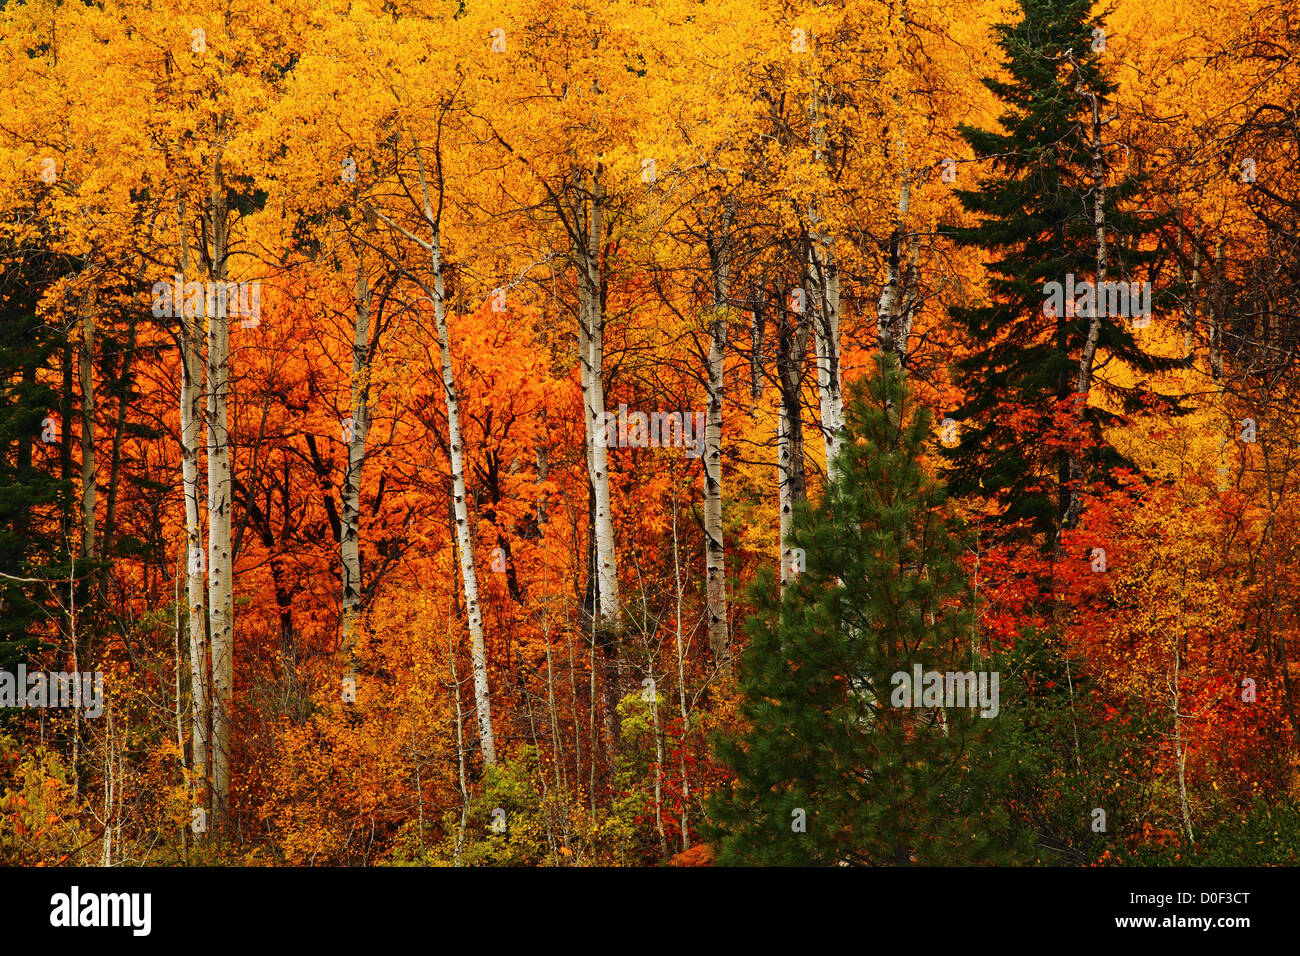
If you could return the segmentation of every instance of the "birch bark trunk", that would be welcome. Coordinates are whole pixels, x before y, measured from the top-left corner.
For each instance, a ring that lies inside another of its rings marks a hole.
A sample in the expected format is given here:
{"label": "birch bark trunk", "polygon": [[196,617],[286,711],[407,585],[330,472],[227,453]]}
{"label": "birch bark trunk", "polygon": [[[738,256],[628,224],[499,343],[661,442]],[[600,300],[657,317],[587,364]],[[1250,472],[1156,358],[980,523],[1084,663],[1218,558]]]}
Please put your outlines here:
{"label": "birch bark trunk", "polygon": [[371,291],[365,267],[364,248],[358,246],[354,296],[354,327],[350,414],[351,421],[343,427],[343,438],[347,446],[347,465],[341,489],[340,556],[342,575],[342,614],[340,644],[344,654],[350,659],[353,652],[355,619],[361,606],[362,583],[359,541],[360,498],[370,418],[369,406]]}
{"label": "birch bark trunk", "polygon": [[583,269],[580,286],[580,359],[587,428],[589,470],[595,498],[595,530],[598,618],[604,627],[617,630],[620,618],[620,605],[608,465],[608,450],[604,441],[605,399],[603,384],[603,315],[601,261],[601,238],[603,231],[603,192],[597,172],[592,174],[585,244],[579,256]]}
{"label": "birch bark trunk", "polygon": [[915,269],[914,259],[909,261],[906,275],[902,263],[903,251],[907,243],[906,223],[910,210],[911,186],[908,168],[905,159],[903,165],[903,179],[900,187],[898,205],[898,217],[890,239],[886,261],[886,278],[878,304],[878,344],[882,352],[894,352],[901,361],[906,357],[910,327],[911,310],[906,306],[908,279]]}
{"label": "birch bark trunk", "polygon": [[[452,502],[470,637],[476,712],[481,748],[485,765],[495,766],[496,757],[484,634],[464,471],[463,439],[459,419],[459,404],[452,363],[449,331],[445,305],[445,289],[439,220],[432,208],[426,174],[419,142],[414,142],[422,194],[423,214],[430,236],[427,245],[430,256],[434,287],[432,296],[439,343],[440,361],[448,426],[449,456],[452,474]],[[442,183],[438,182],[440,205]]]}
{"label": "birch bark trunk", "polygon": [[836,459],[841,445],[844,423],[840,342],[840,291],[838,274],[833,252],[828,244],[819,252],[814,249],[811,266],[813,271],[815,292],[813,322],[821,419],[827,465],[827,481],[833,480],[837,472]]}
{"label": "birch bark trunk", "polygon": [[1226,264],[1225,242],[1221,237],[1216,243],[1209,306],[1210,325],[1209,340],[1210,365],[1212,380],[1217,383],[1222,381],[1224,376],[1223,347],[1223,327],[1227,316],[1228,300],[1226,289]]}
{"label": "birch bark trunk", "polygon": [[[844,423],[842,384],[840,328],[841,307],[839,278],[832,237],[827,230],[821,213],[815,201],[809,205],[808,290],[812,310],[821,421],[825,450],[828,482],[834,478]],[[815,164],[828,163],[825,124],[818,87],[814,79],[809,117]]]}
{"label": "birch bark trunk", "polygon": [[806,500],[806,491],[803,456],[802,412],[801,395],[804,362],[809,332],[805,316],[798,315],[792,330],[782,323],[778,329],[777,362],[780,398],[778,415],[777,444],[781,547],[781,581],[783,585],[799,572],[796,553],[785,543],[792,525],[794,504]]}
{"label": "birch bark trunk", "polygon": [[459,406],[451,359],[450,340],[444,305],[444,286],[439,235],[435,228],[430,250],[434,277],[434,305],[449,435],[449,452],[452,474],[452,496],[459,555],[470,635],[476,711],[481,747],[485,765],[492,766],[496,760],[484,635],[464,473],[463,441],[459,419]]}
{"label": "birch bark trunk", "polygon": [[[1200,270],[1200,257],[1201,253],[1199,245],[1193,245],[1193,254],[1191,268],[1191,277],[1183,307],[1184,317],[1184,356],[1192,356],[1195,346],[1195,333],[1198,316],[1201,279]],[[1179,261],[1177,274],[1181,285],[1185,279],[1182,264]]]}
{"label": "birch bark trunk", "polygon": [[731,654],[727,619],[725,553],[722,519],[722,475],[721,450],[725,352],[728,332],[727,315],[730,271],[730,206],[724,212],[721,236],[709,236],[708,243],[713,281],[713,299],[714,319],[712,323],[707,380],[707,406],[703,462],[705,477],[704,500],[704,527],[706,550],[706,599],[708,614],[708,642],[722,676],[726,678],[731,676]]}
{"label": "birch bark trunk", "polygon": [[689,726],[689,711],[687,702],[684,645],[682,627],[682,615],[683,593],[679,547],[678,520],[678,501],[674,492],[672,517],[674,578],[676,602],[675,627],[675,646],[677,665],[677,683],[678,711],[682,736],[679,745],[679,770],[681,779],[680,826],[683,852],[690,848],[689,806],[690,802],[690,780],[686,757]]}
{"label": "birch bark trunk", "polygon": [[[185,509],[186,551],[185,555],[191,689],[192,763],[197,784],[194,800],[196,808],[208,809],[210,766],[210,709],[204,549],[203,543],[199,465],[204,367],[196,316],[189,316],[182,301],[173,304],[180,320],[182,381],[180,399],[182,478]],[[182,289],[190,267],[189,250],[186,232],[186,208],[183,202],[179,208],[181,257],[178,269]]]}
{"label": "birch bark trunk", "polygon": [[794,498],[792,491],[791,466],[792,457],[790,435],[790,427],[785,403],[781,401],[778,411],[777,442],[779,504],[779,530],[781,545],[780,579],[783,586],[795,575],[792,550],[786,544],[792,525]]}
{"label": "birch bark trunk", "polygon": [[[208,310],[207,401],[208,433],[208,590],[212,667],[212,727],[211,748],[213,813],[222,829],[229,823],[231,696],[233,685],[233,650],[232,454],[228,416],[229,360],[229,310],[218,307]],[[226,283],[228,271],[227,258],[228,203],[220,158],[214,162],[207,218],[211,239],[210,277],[214,283]]]}

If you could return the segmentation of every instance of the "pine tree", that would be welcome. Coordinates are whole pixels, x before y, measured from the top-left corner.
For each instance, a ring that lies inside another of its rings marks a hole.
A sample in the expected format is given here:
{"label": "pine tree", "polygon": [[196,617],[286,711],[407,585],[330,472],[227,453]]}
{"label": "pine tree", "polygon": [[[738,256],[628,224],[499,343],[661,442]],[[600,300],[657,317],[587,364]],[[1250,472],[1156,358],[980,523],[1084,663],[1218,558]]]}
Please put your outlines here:
{"label": "pine tree", "polygon": [[[1123,410],[1136,409],[1147,393],[1092,379],[1092,355],[1118,358],[1144,374],[1178,363],[1146,354],[1135,335],[1132,316],[1108,314],[1106,308],[1045,307],[1045,289],[1052,283],[1108,281],[1149,281],[1153,255],[1140,242],[1161,220],[1130,211],[1141,177],[1114,175],[1110,166],[1118,150],[1106,140],[1108,101],[1115,89],[1103,71],[1104,27],[1090,16],[1092,0],[1020,0],[1022,22],[993,27],[1006,60],[1006,79],[986,78],[982,82],[1008,108],[999,118],[1000,132],[961,126],[959,131],[978,157],[990,159],[994,172],[975,189],[956,191],[964,208],[981,219],[976,226],[955,230],[957,244],[987,250],[990,303],[950,310],[971,341],[971,353],[954,364],[954,379],[967,398],[952,416],[961,424],[960,443],[949,453],[954,466],[949,485],[954,497],[977,495],[996,501],[1006,522],[1025,520],[1050,549],[1060,528],[1077,520],[1078,498],[1072,496],[1090,468],[1103,471],[1125,462],[1103,441],[1102,427],[1112,416],[1079,398],[1081,361],[1087,366],[1083,392],[1097,386]],[[1095,312],[1095,338],[1089,342]]]}
{"label": "pine tree", "polygon": [[823,501],[798,508],[788,545],[802,551],[804,569],[777,596],[770,572],[759,579],[751,594],[757,611],[747,624],[752,639],[739,664],[740,711],[746,730],[714,741],[717,756],[734,773],[734,782],[716,795],[710,809],[721,863],[814,865],[996,862],[1011,860],[1020,848],[994,793],[1009,767],[995,741],[995,719],[970,708],[899,707],[894,674],[922,671],[977,671],[989,664],[974,659],[970,594],[960,561],[961,543],[941,485],[924,470],[921,459],[932,421],[926,411],[914,407],[893,353],[883,353],[866,389],[859,382],[851,389],[844,443]]}
{"label": "pine tree", "polygon": [[[55,330],[39,315],[38,302],[65,262],[41,245],[6,242],[0,250],[0,377],[5,385],[0,390],[0,571],[6,576],[0,579],[0,670],[27,659],[38,643],[42,628],[57,611],[52,591],[67,574],[67,552],[58,525],[41,523],[67,516],[69,486],[56,472],[58,456],[39,453],[43,445],[58,449],[54,439],[66,441],[66,423],[58,421],[59,396],[40,373],[57,364]],[[53,586],[38,582],[53,579]]]}

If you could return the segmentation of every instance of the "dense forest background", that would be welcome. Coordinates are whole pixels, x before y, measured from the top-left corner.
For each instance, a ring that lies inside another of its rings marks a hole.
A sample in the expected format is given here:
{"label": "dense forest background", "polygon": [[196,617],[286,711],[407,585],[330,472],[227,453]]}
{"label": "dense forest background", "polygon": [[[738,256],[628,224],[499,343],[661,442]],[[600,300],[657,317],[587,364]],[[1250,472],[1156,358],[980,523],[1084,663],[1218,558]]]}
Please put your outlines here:
{"label": "dense forest background", "polygon": [[[612,865],[754,863],[1295,863],[1300,840],[1300,14],[1288,0],[892,0],[580,0],[69,1],[0,3],[0,670],[102,672],[103,709],[18,706],[0,711],[0,862],[23,865],[266,864]],[[888,709],[878,682],[914,664],[1001,674],[998,715]]]}

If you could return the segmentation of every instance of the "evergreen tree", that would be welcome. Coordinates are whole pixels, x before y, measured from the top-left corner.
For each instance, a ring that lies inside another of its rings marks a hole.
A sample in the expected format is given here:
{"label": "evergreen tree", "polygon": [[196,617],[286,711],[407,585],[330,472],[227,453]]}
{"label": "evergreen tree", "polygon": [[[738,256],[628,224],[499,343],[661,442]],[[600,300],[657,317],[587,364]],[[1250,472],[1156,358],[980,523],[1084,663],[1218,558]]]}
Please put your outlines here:
{"label": "evergreen tree", "polygon": [[1033,832],[1040,863],[1089,866],[1117,849],[1116,838],[1141,830],[1141,821],[1152,811],[1151,779],[1159,773],[1164,729],[1143,700],[1117,696],[1112,688],[1100,687],[1085,659],[1033,628],[1025,628],[1014,648],[1002,655],[1002,706],[1005,717],[998,728],[1015,761],[1002,792],[1018,823]]}
{"label": "evergreen tree", "polygon": [[[42,448],[59,449],[59,445],[44,438],[66,441],[66,422],[59,421],[60,397],[43,372],[58,364],[56,352],[60,345],[52,329],[39,314],[39,300],[64,263],[58,256],[38,244],[17,245],[9,242],[0,248],[0,514],[0,586],[0,670],[26,659],[39,641],[43,625],[58,613],[50,590],[67,574],[66,548],[59,530],[58,518],[68,506],[67,486],[58,473],[59,456]],[[40,583],[53,578],[55,585]]]}
{"label": "evergreen tree", "polygon": [[[1091,0],[1020,0],[1022,22],[993,27],[1006,61],[1006,79],[986,78],[982,81],[1008,109],[999,117],[1000,131],[960,126],[961,135],[994,169],[974,190],[957,190],[962,207],[980,218],[976,226],[955,230],[958,244],[988,250],[990,303],[950,310],[969,337],[971,353],[955,363],[954,379],[966,398],[952,416],[962,424],[960,441],[950,454],[954,468],[948,486],[955,497],[978,495],[998,502],[1006,522],[1025,520],[1050,549],[1058,529],[1078,518],[1070,492],[1092,471],[1125,463],[1101,437],[1107,413],[1076,398],[1081,358],[1088,345],[1093,310],[1097,312],[1096,361],[1118,358],[1144,374],[1179,363],[1146,354],[1134,334],[1133,319],[1079,299],[1077,309],[1064,304],[1045,310],[1045,290],[1049,283],[1096,283],[1099,264],[1098,225],[1105,235],[1105,281],[1149,282],[1153,255],[1140,241],[1162,223],[1154,216],[1141,219],[1130,210],[1141,178],[1111,174],[1116,148],[1105,140],[1108,100],[1116,89],[1103,73],[1104,39],[1101,22],[1090,17]],[[1124,390],[1095,379],[1088,388],[1099,388],[1124,411],[1134,410],[1148,395],[1141,389]]]}
{"label": "evergreen tree", "polygon": [[740,661],[738,679],[744,732],[715,740],[716,755],[734,773],[734,782],[715,796],[710,811],[722,864],[889,864],[1011,861],[1021,849],[994,794],[1010,768],[995,740],[996,717],[983,718],[975,708],[900,707],[894,674],[922,671],[978,671],[989,664],[974,659],[970,593],[960,562],[961,544],[940,483],[925,472],[920,459],[932,423],[927,411],[915,408],[894,356],[884,352],[868,385],[851,387],[839,470],[820,503],[798,508],[789,543],[803,552],[805,569],[777,596],[769,571],[751,591],[757,611],[747,624],[752,641]]}

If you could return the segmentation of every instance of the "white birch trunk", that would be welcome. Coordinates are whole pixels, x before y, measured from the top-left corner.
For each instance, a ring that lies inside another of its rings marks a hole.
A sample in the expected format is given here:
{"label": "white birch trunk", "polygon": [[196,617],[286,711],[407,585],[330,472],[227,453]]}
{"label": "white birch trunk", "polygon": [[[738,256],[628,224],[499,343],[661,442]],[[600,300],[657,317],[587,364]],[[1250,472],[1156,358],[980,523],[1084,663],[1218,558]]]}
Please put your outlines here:
{"label": "white birch trunk", "polygon": [[[232,522],[232,466],[228,411],[229,365],[229,311],[218,307],[208,317],[207,396],[208,430],[208,588],[212,667],[212,721],[211,752],[213,810],[219,826],[225,827],[229,818],[231,740],[230,735],[234,644]],[[210,212],[212,243],[212,281],[225,283],[227,276],[227,201],[218,160],[214,168]]]}
{"label": "white birch trunk", "polygon": [[781,546],[780,577],[783,586],[794,577],[794,554],[787,544],[787,539],[792,526],[794,497],[791,472],[792,464],[792,453],[789,422],[784,402],[779,400],[777,432],[777,452],[778,466],[777,471],[779,495],[779,529]]}
{"label": "white birch trunk", "polygon": [[587,244],[581,257],[584,273],[580,287],[582,296],[581,309],[580,359],[587,428],[589,470],[595,498],[595,529],[597,590],[600,621],[605,628],[617,629],[621,617],[608,465],[608,451],[603,436],[605,416],[605,399],[603,387],[603,309],[601,301],[601,283],[600,244],[603,227],[602,210],[603,195],[598,176],[593,174],[587,226]]}
{"label": "white birch trunk", "polygon": [[476,712],[481,748],[485,765],[492,766],[496,760],[484,635],[464,472],[463,442],[459,419],[459,409],[452,364],[449,331],[446,318],[440,240],[437,228],[433,227],[431,251],[434,281],[434,302],[449,438],[449,453],[452,475],[453,508],[470,635]]}
{"label": "white birch trunk", "polygon": [[[496,756],[482,616],[464,472],[463,441],[459,418],[459,406],[451,356],[450,335],[446,317],[445,290],[441,249],[440,226],[432,207],[423,158],[418,140],[414,144],[423,201],[423,215],[431,237],[425,246],[429,249],[434,283],[433,301],[439,344],[441,371],[448,425],[449,455],[452,477],[452,505],[471,642],[471,655],[477,723],[484,763],[488,766],[496,765]],[[442,184],[439,180],[438,187],[440,196]]]}
{"label": "white birch trunk", "polygon": [[347,465],[341,490],[340,555],[342,578],[342,601],[341,646],[345,655],[350,657],[355,639],[353,634],[356,616],[360,607],[362,583],[360,561],[359,534],[360,499],[369,423],[368,393],[370,369],[369,343],[371,310],[371,291],[365,269],[363,248],[357,250],[356,280],[354,294],[355,309],[350,414],[350,427],[344,429],[343,436],[347,445]]}
{"label": "white birch trunk", "polygon": [[707,405],[703,462],[705,479],[704,496],[704,525],[706,552],[706,595],[709,645],[722,675],[729,678],[731,671],[731,658],[727,616],[725,554],[722,517],[722,478],[721,447],[724,389],[724,371],[728,326],[725,317],[727,308],[730,265],[730,208],[724,214],[722,235],[716,241],[710,238],[709,247],[713,279],[715,316],[712,323],[707,380]]}
{"label": "white birch trunk", "polygon": [[[833,480],[836,472],[835,462],[840,446],[844,424],[840,346],[840,285],[832,238],[827,231],[815,201],[809,206],[809,293],[807,297],[812,308],[821,421],[826,457],[827,481]],[[822,111],[818,86],[814,77],[812,98],[809,111],[810,133],[813,145],[815,164],[827,163],[825,120]]]}
{"label": "white birch trunk", "polygon": [[[878,324],[878,344],[882,352],[894,352],[901,362],[906,356],[910,331],[912,310],[909,306],[902,257],[906,242],[906,224],[910,209],[911,188],[909,171],[905,159],[902,164],[902,181],[900,186],[897,218],[886,258],[886,280],[882,288],[877,310]],[[913,247],[913,259],[906,268],[909,278],[915,271],[915,247]]]}
{"label": "white birch trunk", "polygon": [[844,425],[842,373],[840,347],[840,292],[838,275],[832,251],[828,245],[819,253],[814,246],[812,269],[814,313],[813,320],[821,419],[827,466],[827,481],[833,480],[836,474],[835,461],[841,445]]}
{"label": "white birch trunk", "polygon": [[[1195,347],[1195,332],[1198,315],[1200,284],[1200,248],[1194,244],[1193,252],[1190,287],[1184,303],[1184,354],[1186,358],[1193,355]],[[1177,273],[1180,285],[1184,282],[1184,272],[1180,261],[1177,266]]]}
{"label": "white birch trunk", "polygon": [[[181,362],[182,380],[180,401],[182,479],[185,511],[186,551],[185,556],[191,684],[192,765],[198,785],[194,798],[196,807],[207,808],[210,767],[210,705],[204,558],[199,470],[204,372],[200,330],[195,317],[187,316],[182,302],[174,305],[179,311],[181,334]],[[181,259],[179,271],[182,289],[189,269],[189,253],[185,230],[185,205],[181,203],[178,222],[181,230]]]}
{"label": "white birch trunk", "polygon": [[809,323],[806,314],[796,316],[794,328],[787,331],[779,327],[777,333],[777,364],[779,388],[778,403],[777,448],[781,547],[781,579],[783,586],[801,570],[797,565],[796,552],[787,545],[787,538],[792,526],[794,504],[806,500],[800,392],[809,333]]}

